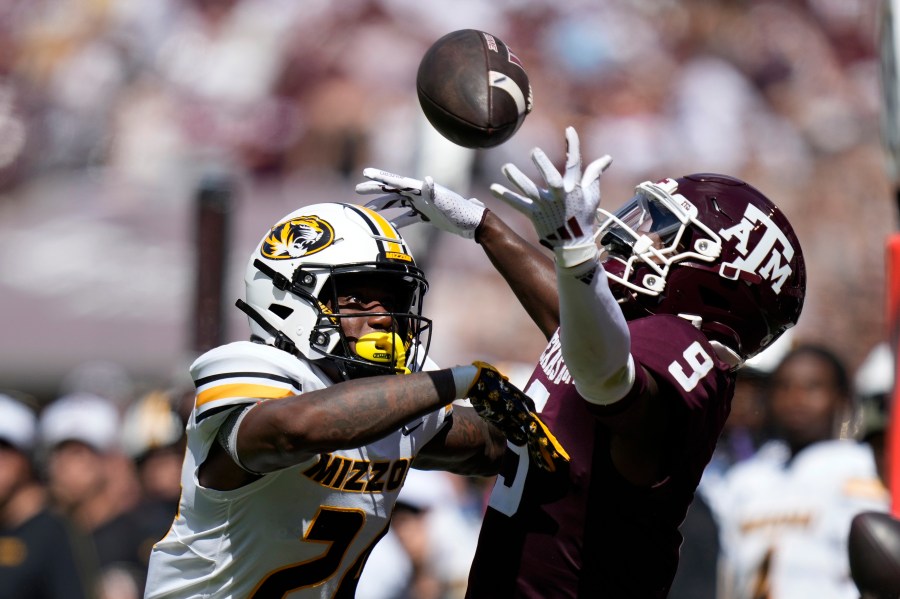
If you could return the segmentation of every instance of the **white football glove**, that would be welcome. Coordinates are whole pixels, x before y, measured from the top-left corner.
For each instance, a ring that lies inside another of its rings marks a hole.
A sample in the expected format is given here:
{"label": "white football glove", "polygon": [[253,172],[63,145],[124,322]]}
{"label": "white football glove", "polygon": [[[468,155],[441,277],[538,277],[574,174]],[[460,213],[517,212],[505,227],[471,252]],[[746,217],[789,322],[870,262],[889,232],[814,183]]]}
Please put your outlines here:
{"label": "white football glove", "polygon": [[539,147],[532,150],[532,160],[545,181],[547,189],[540,188],[511,163],[502,166],[502,172],[520,192],[516,193],[498,184],[491,185],[491,193],[527,216],[533,223],[541,244],[554,251],[558,261],[563,260],[563,265],[569,267],[585,262],[597,255],[595,240],[597,224],[596,219],[600,198],[600,176],[612,162],[611,156],[606,155],[589,164],[582,176],[582,159],[579,146],[579,138],[574,128],[568,127],[566,131],[567,146],[565,176],[560,174],[546,155]]}
{"label": "white football glove", "polygon": [[410,208],[409,212],[392,219],[392,223],[398,228],[417,222],[429,222],[437,228],[470,239],[474,238],[476,229],[482,222],[485,211],[484,205],[476,199],[466,199],[449,189],[435,183],[431,177],[427,177],[422,181],[372,168],[365,168],[362,175],[371,180],[357,185],[356,192],[361,195],[388,194],[368,202],[365,206],[378,211],[391,208],[401,207]]}

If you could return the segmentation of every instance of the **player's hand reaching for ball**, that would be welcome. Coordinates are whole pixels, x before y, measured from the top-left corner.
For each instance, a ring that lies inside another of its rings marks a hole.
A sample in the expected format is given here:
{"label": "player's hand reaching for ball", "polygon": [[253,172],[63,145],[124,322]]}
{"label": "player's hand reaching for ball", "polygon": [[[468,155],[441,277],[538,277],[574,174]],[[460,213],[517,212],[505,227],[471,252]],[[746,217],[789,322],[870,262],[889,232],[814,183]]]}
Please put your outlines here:
{"label": "player's hand reaching for ball", "polygon": [[391,220],[397,229],[416,222],[429,222],[437,228],[470,239],[474,238],[475,232],[483,220],[485,212],[484,204],[475,199],[466,199],[449,189],[435,183],[431,177],[426,177],[423,181],[398,175],[373,168],[365,168],[363,174],[369,181],[356,185],[356,192],[362,195],[385,194],[368,202],[366,206],[378,211],[393,208],[407,208],[411,210]]}
{"label": "player's hand reaching for ball", "polygon": [[566,131],[567,148],[565,174],[560,174],[546,155],[539,147],[532,151],[532,160],[543,178],[547,188],[540,188],[514,165],[508,163],[502,167],[502,172],[518,191],[513,191],[499,184],[492,185],[491,190],[494,195],[527,216],[533,223],[541,244],[554,251],[558,262],[562,261],[564,266],[574,266],[591,259],[597,255],[595,239],[597,225],[596,216],[600,201],[600,177],[613,161],[610,156],[606,155],[590,163],[582,174],[582,161],[578,136],[574,128],[568,127]]}
{"label": "player's hand reaching for ball", "polygon": [[553,434],[536,413],[534,403],[526,394],[510,383],[506,377],[490,364],[483,362],[474,362],[477,373],[467,393],[467,397],[481,418],[493,424],[502,431],[510,442],[518,446],[526,446],[532,459],[540,469],[552,472],[570,460],[568,454]]}

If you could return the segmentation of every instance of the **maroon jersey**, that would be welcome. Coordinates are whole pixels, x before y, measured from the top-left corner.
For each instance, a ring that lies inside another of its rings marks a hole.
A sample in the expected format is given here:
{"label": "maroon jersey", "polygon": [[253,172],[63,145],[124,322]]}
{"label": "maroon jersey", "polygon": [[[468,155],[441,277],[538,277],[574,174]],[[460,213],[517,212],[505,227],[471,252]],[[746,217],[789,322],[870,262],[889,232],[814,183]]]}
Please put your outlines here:
{"label": "maroon jersey", "polygon": [[604,424],[593,415],[599,410],[580,397],[562,360],[558,331],[546,348],[525,390],[541,409],[542,418],[570,454],[569,469],[550,474],[530,464],[527,450],[509,445],[485,515],[469,579],[468,598],[579,598],[604,599],[665,597],[676,571],[681,537],[679,528],[729,411],[734,388],[734,373],[719,359],[703,333],[683,319],[668,315],[656,315],[630,322],[632,352],[637,368],[636,383],[627,397],[610,407],[623,406],[647,387],[646,370],[658,383],[660,401],[671,402],[673,420],[667,440],[666,479],[651,488],[632,486],[616,472],[609,454],[610,435]]}

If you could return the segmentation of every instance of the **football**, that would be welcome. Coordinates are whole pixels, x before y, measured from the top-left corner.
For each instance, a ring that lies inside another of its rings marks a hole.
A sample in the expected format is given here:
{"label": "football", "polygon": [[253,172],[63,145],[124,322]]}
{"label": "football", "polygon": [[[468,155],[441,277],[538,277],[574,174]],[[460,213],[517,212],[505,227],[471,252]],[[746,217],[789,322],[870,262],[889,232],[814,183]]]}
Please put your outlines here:
{"label": "football", "polygon": [[458,145],[470,148],[487,148],[496,146],[510,139],[520,127],[533,106],[532,91],[527,74],[521,62],[505,43],[492,34],[472,29],[465,29],[449,33],[437,40],[425,53],[418,67],[416,85],[419,102],[427,119],[440,134]]}
{"label": "football", "polygon": [[848,538],[849,562],[851,577],[862,594],[875,597],[897,597],[900,592],[900,521],[888,513],[876,512],[863,512],[856,515],[851,522]]}

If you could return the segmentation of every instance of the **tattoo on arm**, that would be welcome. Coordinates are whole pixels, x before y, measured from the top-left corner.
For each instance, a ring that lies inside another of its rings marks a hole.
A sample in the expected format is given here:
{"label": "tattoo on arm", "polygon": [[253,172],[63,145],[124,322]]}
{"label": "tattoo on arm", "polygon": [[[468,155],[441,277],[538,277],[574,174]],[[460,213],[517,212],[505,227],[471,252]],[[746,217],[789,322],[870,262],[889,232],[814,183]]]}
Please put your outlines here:
{"label": "tattoo on arm", "polygon": [[497,473],[506,447],[506,440],[501,431],[480,418],[472,407],[455,406],[454,411],[447,424],[437,436],[424,446],[414,461],[413,466],[420,469],[439,469],[446,470],[459,474],[489,476]]}
{"label": "tattoo on arm", "polygon": [[455,386],[449,370],[393,376],[375,377],[344,382],[325,389],[281,400],[264,402],[249,412],[242,425],[240,446],[246,466],[258,472],[266,472],[298,463],[315,454],[364,445],[384,437],[415,418],[423,416],[452,402],[455,397]]}

